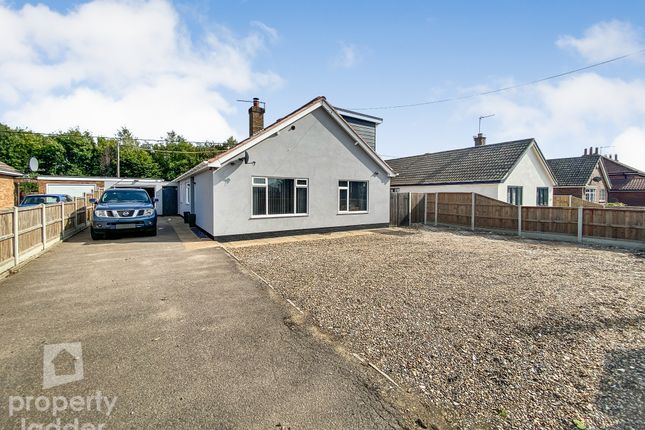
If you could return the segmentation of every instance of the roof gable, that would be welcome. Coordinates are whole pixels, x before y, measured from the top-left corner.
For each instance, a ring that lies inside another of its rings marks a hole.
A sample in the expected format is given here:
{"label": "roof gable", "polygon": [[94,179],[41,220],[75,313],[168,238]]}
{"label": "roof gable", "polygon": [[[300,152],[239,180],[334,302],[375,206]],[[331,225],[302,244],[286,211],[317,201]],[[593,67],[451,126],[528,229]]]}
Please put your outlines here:
{"label": "roof gable", "polygon": [[209,168],[219,168],[226,164],[256,145],[273,135],[290,126],[301,118],[319,108],[323,108],[360,147],[391,177],[396,175],[389,165],[380,158],[376,153],[346,121],[342,117],[335,109],[332,105],[327,102],[325,97],[321,96],[312,100],[308,103],[270,125],[259,132],[240,142],[235,146],[223,152],[208,160],[204,161],[178,177],[175,181],[181,180],[205,170]]}
{"label": "roof gable", "polygon": [[[517,164],[521,158],[532,146],[536,145],[533,138],[439,152],[388,160],[388,164],[399,174],[392,180],[391,185],[424,185],[489,182],[503,182]],[[542,158],[541,152],[537,149],[538,155]],[[544,162],[544,167],[548,171],[548,166]]]}
{"label": "roof gable", "polygon": [[628,173],[643,175],[645,175],[645,173],[639,170],[616,160],[613,160],[604,156],[603,155],[601,159],[603,164],[608,175],[618,175]]}
{"label": "roof gable", "polygon": [[592,179],[593,172],[598,165],[605,181],[609,186],[609,181],[602,163],[599,163],[601,156],[595,154],[582,156],[547,160],[552,171],[556,178],[558,186],[586,186]]}

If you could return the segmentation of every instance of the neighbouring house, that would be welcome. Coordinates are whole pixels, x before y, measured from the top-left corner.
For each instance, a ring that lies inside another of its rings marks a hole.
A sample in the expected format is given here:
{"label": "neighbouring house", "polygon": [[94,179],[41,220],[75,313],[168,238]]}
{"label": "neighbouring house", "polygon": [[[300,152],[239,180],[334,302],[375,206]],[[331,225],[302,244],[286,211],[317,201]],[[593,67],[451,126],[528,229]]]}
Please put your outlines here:
{"label": "neighbouring house", "polygon": [[24,175],[21,172],[6,163],[0,162],[0,208],[6,208],[13,207],[16,203],[17,196],[16,191],[16,179]]}
{"label": "neighbouring house", "polygon": [[601,160],[604,167],[611,182],[611,186],[609,190],[608,201],[611,203],[621,203],[631,206],[645,206],[645,172],[639,170],[618,161],[617,155],[610,157],[603,156]]}
{"label": "neighbouring house", "polygon": [[464,148],[387,160],[388,163],[398,175],[391,182],[392,191],[425,193],[434,192],[472,192],[518,205],[539,205],[548,206],[552,205],[552,191],[556,182],[534,138],[486,145],[486,138],[480,133],[475,139],[475,147]]}
{"label": "neighbouring house", "polygon": [[[389,222],[389,196],[390,178],[396,174],[375,152],[375,129],[381,118],[370,117],[335,108],[323,97],[318,97],[265,128],[264,123],[264,109],[256,98],[249,110],[249,137],[234,147],[194,167],[174,180],[179,186],[179,213],[187,212],[194,215],[196,225],[212,237],[223,239],[316,231],[384,226]],[[352,128],[352,118],[364,127]]]}
{"label": "neighbouring house", "polygon": [[554,189],[554,195],[569,195],[580,198],[593,203],[603,204],[607,202],[607,198],[611,183],[604,166],[601,160],[602,156],[598,154],[597,147],[595,152],[590,148],[588,152],[586,148],[583,156],[547,160],[550,167],[557,180],[557,185]]}
{"label": "neighbouring house", "polygon": [[66,194],[75,197],[81,197],[85,194],[87,194],[113,187],[120,188],[141,188],[147,191],[152,199],[158,199],[157,205],[157,209],[160,214],[169,215],[175,215],[177,212],[177,187],[167,181],[160,179],[134,178],[96,177],[74,176],[37,176],[38,193],[61,194]]}

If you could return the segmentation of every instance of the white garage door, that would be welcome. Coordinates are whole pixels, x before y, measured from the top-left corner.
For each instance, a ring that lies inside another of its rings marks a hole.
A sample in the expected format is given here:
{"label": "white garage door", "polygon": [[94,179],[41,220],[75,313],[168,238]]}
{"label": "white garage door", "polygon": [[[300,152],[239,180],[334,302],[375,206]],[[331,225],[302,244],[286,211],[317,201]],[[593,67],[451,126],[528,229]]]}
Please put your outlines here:
{"label": "white garage door", "polygon": [[95,186],[94,184],[46,184],[46,192],[49,194],[65,194],[69,195],[73,197],[83,197],[83,193],[90,193],[94,192]]}

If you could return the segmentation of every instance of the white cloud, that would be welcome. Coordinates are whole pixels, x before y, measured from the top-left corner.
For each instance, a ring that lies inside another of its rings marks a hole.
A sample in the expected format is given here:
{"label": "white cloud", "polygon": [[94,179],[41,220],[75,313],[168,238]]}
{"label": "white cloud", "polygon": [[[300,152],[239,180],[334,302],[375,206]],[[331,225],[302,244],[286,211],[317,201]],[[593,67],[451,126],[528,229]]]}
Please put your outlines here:
{"label": "white cloud", "polygon": [[[569,35],[560,37],[556,43],[559,48],[572,49],[588,61],[591,62],[597,62],[637,51],[643,48],[642,30],[636,28],[628,22],[613,20],[614,21],[601,22],[594,25],[587,29],[582,37],[578,38]],[[642,55],[638,58],[643,59]]]}
{"label": "white cloud", "polygon": [[279,37],[276,30],[259,22],[252,23],[249,34],[240,38],[225,27],[215,27],[202,37],[192,39],[173,6],[166,0],[136,2],[113,0],[96,0],[65,13],[56,12],[43,5],[27,5],[17,10],[0,3],[0,95],[0,121],[41,131],[53,131],[75,126],[97,133],[111,135],[121,126],[128,126],[137,136],[156,138],[172,128],[194,140],[221,140],[234,133],[224,116],[235,109],[221,94],[225,90],[241,92],[279,86],[283,80],[274,72],[254,70],[253,60]]}
{"label": "white cloud", "polygon": [[593,73],[586,73],[553,83],[547,83],[480,98],[463,112],[472,119],[484,112],[496,113],[495,118],[486,124],[490,142],[494,142],[535,137],[547,158],[554,158],[581,155],[585,147],[600,147],[603,153],[618,153],[620,159],[645,171],[645,102],[645,81],[609,78]]}
{"label": "white cloud", "polygon": [[361,60],[361,56],[358,49],[356,45],[343,42],[339,42],[339,50],[337,54],[332,63],[333,67],[338,68],[342,68],[347,69],[352,68],[359,64]]}
{"label": "white cloud", "polygon": [[625,130],[613,140],[611,153],[615,153],[619,155],[619,160],[629,165],[645,170],[645,124],[640,127],[631,127]]}

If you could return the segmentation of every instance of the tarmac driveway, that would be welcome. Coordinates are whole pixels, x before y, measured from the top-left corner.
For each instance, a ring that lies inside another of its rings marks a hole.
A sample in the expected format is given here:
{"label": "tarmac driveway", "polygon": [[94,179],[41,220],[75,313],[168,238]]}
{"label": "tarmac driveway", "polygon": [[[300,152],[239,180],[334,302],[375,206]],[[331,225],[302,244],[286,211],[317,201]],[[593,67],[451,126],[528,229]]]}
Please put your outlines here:
{"label": "tarmac driveway", "polygon": [[[404,422],[393,407],[383,400],[364,368],[347,360],[296,325],[290,324],[291,309],[269,296],[268,289],[248,274],[222,249],[192,237],[178,219],[160,219],[160,234],[154,238],[126,238],[92,242],[87,230],[28,264],[18,273],[0,282],[0,428],[36,428],[63,429],[68,422],[80,428],[354,429],[399,428]],[[82,362],[83,379],[44,389],[44,371],[51,384],[53,375],[77,373]],[[55,344],[79,342],[81,351],[68,347],[50,363],[42,358],[45,350],[56,350]]]}

